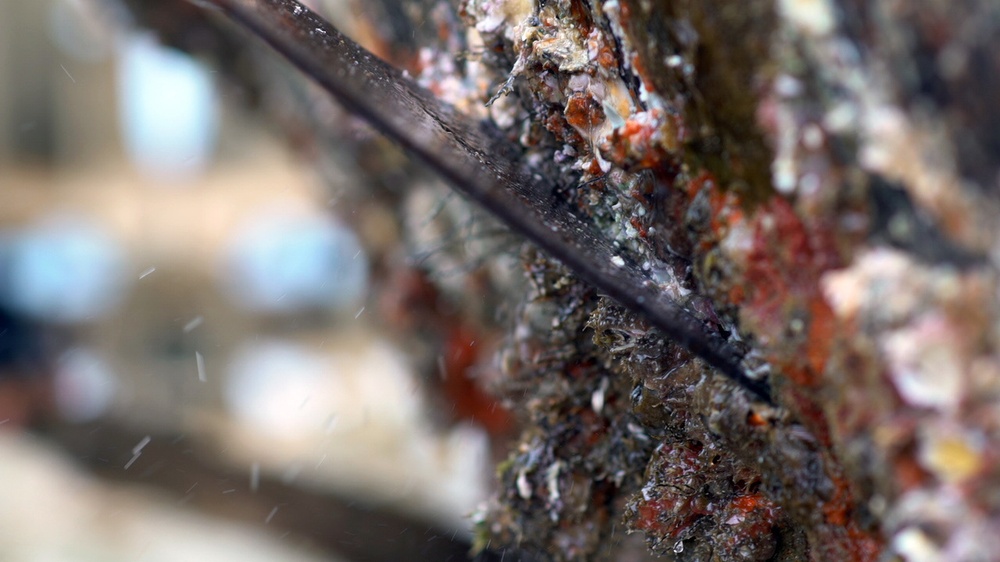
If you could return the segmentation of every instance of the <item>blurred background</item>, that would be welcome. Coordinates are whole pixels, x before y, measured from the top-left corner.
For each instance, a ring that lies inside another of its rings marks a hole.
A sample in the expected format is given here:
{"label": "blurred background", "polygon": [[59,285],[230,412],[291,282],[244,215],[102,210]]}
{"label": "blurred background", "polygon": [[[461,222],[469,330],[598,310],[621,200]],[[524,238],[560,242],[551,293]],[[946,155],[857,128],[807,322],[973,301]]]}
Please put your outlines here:
{"label": "blurred background", "polygon": [[[479,264],[476,258],[507,242],[438,184],[271,56],[183,1],[121,2],[107,0],[0,0],[0,483],[0,561],[233,560],[465,560],[473,539],[472,513],[489,495],[495,454],[510,430],[510,417],[486,394],[498,341],[495,276],[481,275],[482,267],[516,271],[508,265]],[[351,3],[346,0],[312,4],[390,59],[396,32],[374,25],[394,3]]]}

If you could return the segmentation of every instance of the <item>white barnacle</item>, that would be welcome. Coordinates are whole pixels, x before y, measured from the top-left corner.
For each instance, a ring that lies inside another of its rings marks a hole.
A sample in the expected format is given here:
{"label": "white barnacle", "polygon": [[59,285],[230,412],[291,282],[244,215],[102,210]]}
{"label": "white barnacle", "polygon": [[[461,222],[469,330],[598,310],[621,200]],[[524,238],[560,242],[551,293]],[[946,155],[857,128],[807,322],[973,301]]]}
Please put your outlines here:
{"label": "white barnacle", "polygon": [[608,377],[605,377],[601,379],[598,389],[593,392],[591,399],[591,405],[594,412],[600,414],[604,407],[606,393],[609,383]]}
{"label": "white barnacle", "polygon": [[523,469],[519,471],[516,481],[516,485],[519,495],[522,499],[529,500],[532,496],[532,487],[530,482],[527,477],[527,469]]}
{"label": "white barnacle", "polygon": [[546,475],[546,479],[549,490],[549,502],[557,502],[560,498],[559,484],[558,479],[562,466],[562,461],[555,461],[547,470]]}

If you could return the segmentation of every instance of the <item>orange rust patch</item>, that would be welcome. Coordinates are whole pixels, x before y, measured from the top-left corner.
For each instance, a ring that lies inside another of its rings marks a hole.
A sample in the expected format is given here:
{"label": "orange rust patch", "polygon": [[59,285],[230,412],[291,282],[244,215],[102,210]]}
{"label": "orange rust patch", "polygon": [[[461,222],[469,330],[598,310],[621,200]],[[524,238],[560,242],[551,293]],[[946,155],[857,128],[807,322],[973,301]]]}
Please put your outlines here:
{"label": "orange rust patch", "polygon": [[[809,230],[795,212],[790,203],[779,197],[775,197],[752,218],[753,239],[751,248],[744,259],[745,271],[742,279],[733,279],[733,285],[746,287],[732,296],[741,298],[734,302],[742,305],[741,316],[746,325],[772,346],[773,356],[785,358],[782,365],[785,375],[799,384],[813,386],[819,383],[833,345],[838,325],[832,310],[821,294],[819,281],[823,273],[838,262],[829,236]],[[806,332],[789,331],[796,324]]]}
{"label": "orange rust patch", "polygon": [[745,512],[753,511],[765,504],[771,507],[771,502],[765,498],[760,494],[747,494],[736,497],[731,503],[732,506]]}
{"label": "orange rust patch", "polygon": [[754,411],[750,411],[747,417],[747,423],[754,427],[763,427],[768,425],[768,422],[758,413]]}
{"label": "orange rust patch", "polygon": [[591,96],[583,94],[576,93],[571,95],[566,105],[564,113],[569,124],[583,131],[590,131],[604,121],[605,115],[603,110]]}
{"label": "orange rust patch", "polygon": [[825,520],[828,524],[839,526],[845,525],[849,519],[849,513],[853,507],[854,503],[848,484],[842,477],[832,478],[835,486],[833,497],[827,502],[822,507]]}
{"label": "orange rust patch", "polygon": [[612,133],[607,150],[609,160],[627,170],[652,169],[670,166],[680,145],[674,120],[667,117],[662,109],[653,109],[628,118],[624,124]]}
{"label": "orange rust patch", "polygon": [[903,491],[914,489],[921,486],[925,482],[929,475],[917,462],[915,458],[909,454],[899,454],[894,461],[894,472],[896,476],[895,480]]}
{"label": "orange rust patch", "polygon": [[468,327],[459,325],[451,330],[446,339],[443,351],[443,391],[454,407],[453,413],[459,419],[470,420],[480,425],[493,435],[505,435],[513,426],[513,417],[496,399],[485,392],[470,374],[471,369],[479,362],[479,347],[476,347],[476,333]]}
{"label": "orange rust patch", "polygon": [[818,295],[810,301],[810,323],[807,344],[807,359],[813,373],[820,377],[824,373],[827,360],[831,352],[837,328],[837,323],[832,309],[823,297]]}
{"label": "orange rust patch", "polygon": [[849,542],[851,546],[849,554],[854,562],[873,562],[879,559],[884,546],[883,541],[877,537],[860,529],[856,523],[851,522],[846,529]]}
{"label": "orange rust patch", "polygon": [[640,238],[647,238],[648,232],[646,228],[642,223],[638,217],[634,216],[630,218],[630,223],[636,230]]}
{"label": "orange rust patch", "polygon": [[600,163],[597,158],[593,158],[586,170],[587,173],[593,176],[599,176],[603,174]]}
{"label": "orange rust patch", "polygon": [[849,483],[842,477],[834,477],[833,481],[835,485],[835,490],[832,498],[822,507],[826,523],[836,528],[841,528],[845,531],[840,540],[850,562],[867,562],[877,560],[883,548],[882,541],[878,538],[860,528],[857,522],[851,517],[856,505]]}
{"label": "orange rust patch", "polygon": [[608,46],[602,45],[598,53],[597,62],[602,68],[609,69],[617,68],[617,61],[613,52]]}
{"label": "orange rust patch", "polygon": [[666,534],[674,537],[684,530],[689,524],[673,522],[672,515],[679,511],[679,502],[673,498],[660,498],[641,502],[637,509],[638,516],[635,520],[634,524],[637,529],[656,534]]}

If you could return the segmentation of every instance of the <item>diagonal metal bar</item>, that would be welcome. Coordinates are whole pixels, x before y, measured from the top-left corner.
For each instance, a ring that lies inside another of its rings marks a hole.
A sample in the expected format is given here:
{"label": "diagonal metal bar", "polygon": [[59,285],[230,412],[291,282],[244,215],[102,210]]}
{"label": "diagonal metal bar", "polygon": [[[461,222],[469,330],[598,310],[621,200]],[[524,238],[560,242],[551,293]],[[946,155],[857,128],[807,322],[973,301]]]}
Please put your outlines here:
{"label": "diagonal metal bar", "polygon": [[628,255],[597,234],[595,228],[555,195],[554,187],[542,177],[532,176],[520,167],[517,150],[482,123],[476,123],[422,89],[396,69],[354,43],[329,23],[294,0],[191,0],[215,8],[271,45],[295,66],[318,83],[350,111],[364,119],[434,169],[455,188],[567,266],[583,280],[644,317],[676,342],[720,371],[762,401],[773,404],[768,384],[749,378],[740,367],[740,355],[719,338],[708,334],[698,321],[663,294],[645,272]]}

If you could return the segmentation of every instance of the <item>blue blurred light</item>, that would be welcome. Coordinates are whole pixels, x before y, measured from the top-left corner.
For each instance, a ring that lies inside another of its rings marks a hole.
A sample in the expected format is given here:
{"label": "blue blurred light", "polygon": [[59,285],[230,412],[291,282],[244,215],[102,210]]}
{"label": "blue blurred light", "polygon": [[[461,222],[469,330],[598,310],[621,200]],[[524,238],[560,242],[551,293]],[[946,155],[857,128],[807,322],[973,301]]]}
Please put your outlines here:
{"label": "blue blurred light", "polygon": [[119,302],[124,286],[124,256],[116,241],[96,226],[80,220],[49,219],[14,237],[9,251],[6,285],[2,296],[10,308],[41,320],[57,322],[77,322],[98,318]]}
{"label": "blue blurred light", "polygon": [[124,41],[118,75],[121,126],[127,150],[134,163],[147,174],[165,179],[181,179],[201,171],[209,161],[216,139],[219,119],[216,92],[210,71],[186,54],[160,45],[151,34],[135,35]]}
{"label": "blue blurred light", "polygon": [[241,228],[231,246],[225,267],[224,277],[229,292],[239,304],[255,311],[272,312],[297,312],[312,309],[348,310],[364,298],[368,279],[368,261],[355,235],[347,228],[330,218],[320,215],[303,216],[278,212],[258,217]]}

